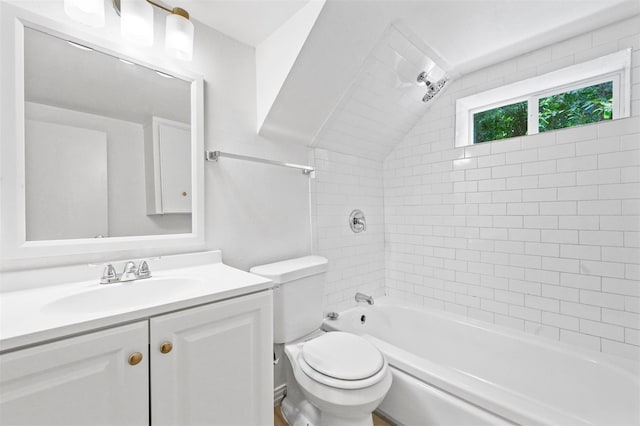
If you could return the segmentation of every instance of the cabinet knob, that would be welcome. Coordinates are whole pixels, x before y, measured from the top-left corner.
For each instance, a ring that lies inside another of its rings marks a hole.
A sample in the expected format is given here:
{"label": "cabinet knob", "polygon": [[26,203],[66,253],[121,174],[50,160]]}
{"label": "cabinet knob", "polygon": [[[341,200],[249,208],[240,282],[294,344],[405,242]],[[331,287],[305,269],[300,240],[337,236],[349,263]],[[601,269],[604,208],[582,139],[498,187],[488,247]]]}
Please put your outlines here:
{"label": "cabinet knob", "polygon": [[143,357],[142,353],[138,352],[131,353],[128,359],[128,363],[133,366],[137,365],[138,364],[142,361]]}
{"label": "cabinet knob", "polygon": [[172,350],[173,346],[171,342],[165,341],[160,346],[160,352],[164,354],[168,353]]}
{"label": "cabinet knob", "polygon": [[187,196],[187,192],[182,192],[182,196],[186,196],[185,197]]}

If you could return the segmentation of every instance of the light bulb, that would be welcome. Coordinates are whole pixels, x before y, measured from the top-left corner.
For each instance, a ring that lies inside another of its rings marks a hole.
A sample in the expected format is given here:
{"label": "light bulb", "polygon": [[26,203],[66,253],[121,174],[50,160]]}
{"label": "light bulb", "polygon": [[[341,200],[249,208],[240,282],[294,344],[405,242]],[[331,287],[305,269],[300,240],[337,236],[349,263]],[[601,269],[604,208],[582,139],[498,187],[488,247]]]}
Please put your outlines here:
{"label": "light bulb", "polygon": [[123,38],[141,46],[149,46],[153,45],[153,27],[154,17],[153,6],[144,0],[121,0],[121,33]]}
{"label": "light bulb", "polygon": [[175,58],[191,62],[193,54],[194,34],[194,27],[190,20],[177,13],[171,13],[166,20],[165,43],[165,49],[167,54]]}

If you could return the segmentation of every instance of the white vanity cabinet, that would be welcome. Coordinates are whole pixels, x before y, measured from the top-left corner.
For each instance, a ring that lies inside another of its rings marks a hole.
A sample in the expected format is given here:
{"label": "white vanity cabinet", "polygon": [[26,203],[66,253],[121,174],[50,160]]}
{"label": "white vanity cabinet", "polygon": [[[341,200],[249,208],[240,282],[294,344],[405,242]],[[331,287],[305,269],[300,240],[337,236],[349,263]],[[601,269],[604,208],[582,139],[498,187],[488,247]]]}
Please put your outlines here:
{"label": "white vanity cabinet", "polygon": [[[141,322],[65,339],[0,355],[0,425],[45,425],[49,426],[86,425],[148,425],[148,384],[149,372],[147,336],[148,332],[148,321]],[[135,353],[142,355],[139,363],[130,366],[129,359]]]}
{"label": "white vanity cabinet", "polygon": [[[131,324],[60,340],[0,355],[0,425],[6,425],[206,425],[271,425],[273,393],[272,364],[272,299],[271,290],[164,314]],[[138,364],[130,365],[138,360],[130,357],[136,353],[142,355]]]}
{"label": "white vanity cabinet", "polygon": [[272,324],[272,295],[269,291],[156,317],[150,320],[151,384],[151,417],[153,425],[273,425]]}

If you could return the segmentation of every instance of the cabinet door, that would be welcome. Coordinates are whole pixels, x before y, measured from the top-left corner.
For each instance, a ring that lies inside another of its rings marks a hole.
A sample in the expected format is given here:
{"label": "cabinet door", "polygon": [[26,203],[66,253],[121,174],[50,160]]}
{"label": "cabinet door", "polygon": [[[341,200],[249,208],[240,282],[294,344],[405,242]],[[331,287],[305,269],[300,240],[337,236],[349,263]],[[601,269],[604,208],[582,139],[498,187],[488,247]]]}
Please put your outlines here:
{"label": "cabinet door", "polygon": [[[0,355],[0,425],[148,425],[148,323],[144,321],[138,323],[71,338]],[[136,365],[130,365],[128,359],[133,352],[140,352],[143,356],[141,362]]]}
{"label": "cabinet door", "polygon": [[158,123],[158,138],[160,157],[162,207],[163,213],[191,213],[191,141],[189,127],[176,124]]}
{"label": "cabinet door", "polygon": [[[155,425],[273,425],[272,330],[272,293],[267,291],[153,318],[150,322],[151,382],[151,421]],[[160,349],[164,342],[169,342],[174,346],[169,353],[162,353]]]}
{"label": "cabinet door", "polygon": [[157,117],[152,117],[152,120],[145,125],[144,131],[146,198],[148,215],[176,213],[191,213],[191,204],[192,200],[191,135],[190,125]]}

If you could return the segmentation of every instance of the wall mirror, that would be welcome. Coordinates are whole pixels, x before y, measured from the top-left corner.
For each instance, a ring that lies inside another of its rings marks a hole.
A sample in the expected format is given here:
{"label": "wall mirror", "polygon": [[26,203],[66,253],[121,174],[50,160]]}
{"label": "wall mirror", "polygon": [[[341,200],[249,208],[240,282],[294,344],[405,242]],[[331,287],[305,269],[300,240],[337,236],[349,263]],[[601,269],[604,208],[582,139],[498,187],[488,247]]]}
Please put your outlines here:
{"label": "wall mirror", "polygon": [[77,238],[106,238],[144,235],[191,233],[191,82],[174,77],[31,28],[24,28],[24,52],[26,241],[35,241]]}
{"label": "wall mirror", "polygon": [[[135,249],[202,244],[202,180],[202,78],[175,69],[155,66],[98,46],[93,42],[65,34],[37,23],[23,21],[16,16],[17,30],[13,33],[15,53],[15,117],[16,165],[3,161],[3,204],[2,231],[12,242],[3,241],[3,254],[20,258],[25,257]],[[14,202],[16,209],[6,210],[6,204]],[[12,152],[3,144],[3,157]],[[15,173],[7,183],[6,178],[11,170]],[[6,187],[13,182],[17,193]],[[3,90],[9,81],[3,78]],[[3,126],[9,117],[3,114]]]}

